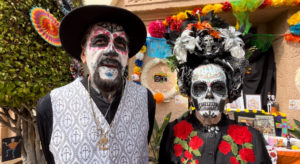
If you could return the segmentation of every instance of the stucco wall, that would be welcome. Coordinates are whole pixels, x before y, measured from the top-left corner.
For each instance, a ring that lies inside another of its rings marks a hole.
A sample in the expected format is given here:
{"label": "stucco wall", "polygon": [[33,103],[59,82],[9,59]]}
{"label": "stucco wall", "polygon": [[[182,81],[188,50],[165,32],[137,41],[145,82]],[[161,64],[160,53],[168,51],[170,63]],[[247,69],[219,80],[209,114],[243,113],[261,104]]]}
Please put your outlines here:
{"label": "stucco wall", "polygon": [[[273,41],[273,46],[275,54],[275,59],[277,70],[277,78],[276,76],[277,84],[277,99],[280,105],[280,111],[281,111],[287,114],[287,118],[291,121],[292,119],[296,119],[300,120],[300,110],[289,110],[289,99],[300,99],[300,94],[296,87],[295,81],[296,71],[300,66],[300,47],[299,43],[289,43],[285,41],[283,37],[277,36],[277,40]],[[268,24],[273,28],[270,28],[269,32],[275,34],[281,34],[289,32],[289,27],[286,21],[291,15],[297,11],[296,9],[293,9],[283,13]]]}

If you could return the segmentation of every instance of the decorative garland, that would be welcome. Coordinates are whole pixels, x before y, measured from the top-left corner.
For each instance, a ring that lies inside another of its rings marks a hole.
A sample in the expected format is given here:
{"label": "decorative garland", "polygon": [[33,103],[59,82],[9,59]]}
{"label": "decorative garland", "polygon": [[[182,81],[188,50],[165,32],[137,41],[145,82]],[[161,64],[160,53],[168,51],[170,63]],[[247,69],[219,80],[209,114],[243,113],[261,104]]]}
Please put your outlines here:
{"label": "decorative garland", "polygon": [[290,26],[290,32],[292,33],[285,34],[284,37],[287,42],[296,42],[300,43],[300,9],[299,11],[292,15],[287,21],[287,22]]}
{"label": "decorative garland", "polygon": [[[263,109],[259,111],[257,110],[252,110],[246,109],[242,110],[240,109],[236,109],[235,111],[234,109],[234,112],[238,112],[253,113],[257,113],[259,112],[266,115],[272,115],[276,117],[278,116],[285,117],[286,117],[286,114],[281,112],[273,113],[269,113],[264,110]],[[229,112],[233,111],[231,108],[227,108],[226,111]]]}
{"label": "decorative garland", "polygon": [[141,49],[136,55],[135,65],[134,66],[134,70],[132,76],[133,82],[134,82],[140,85],[141,84],[140,79],[142,68],[144,56],[144,54],[147,50],[147,47],[144,45]]}
{"label": "decorative garland", "polygon": [[[151,60],[144,66],[143,72],[142,70],[141,81],[142,85],[149,89],[152,93],[155,93],[157,93],[156,92],[152,90],[147,82],[147,75],[150,70],[156,65],[160,63],[162,63],[166,64],[166,61],[161,59],[156,58]],[[154,97],[157,97],[160,101],[157,101],[158,104],[161,101],[161,99],[164,99],[164,101],[168,100],[174,97],[177,93],[176,87],[174,86],[170,91],[161,93],[156,95],[157,94],[154,94]],[[162,96],[163,94],[163,98]]]}
{"label": "decorative garland", "polygon": [[232,0],[229,2],[210,4],[206,5],[202,8],[197,8],[192,11],[193,10],[187,10],[184,12],[180,12],[176,15],[170,16],[165,18],[164,22],[163,20],[163,25],[166,27],[170,27],[171,32],[172,31],[177,31],[179,32],[183,21],[188,18],[188,14],[191,15],[198,16],[200,19],[200,15],[205,15],[212,11],[215,13],[226,12],[232,11],[237,20],[236,26],[237,30],[242,25],[245,27],[244,34],[248,33],[249,28],[250,30],[251,24],[248,19],[249,17],[249,12],[253,12],[257,10],[258,8],[261,9],[268,7],[295,6],[300,6],[300,1],[298,0]]}

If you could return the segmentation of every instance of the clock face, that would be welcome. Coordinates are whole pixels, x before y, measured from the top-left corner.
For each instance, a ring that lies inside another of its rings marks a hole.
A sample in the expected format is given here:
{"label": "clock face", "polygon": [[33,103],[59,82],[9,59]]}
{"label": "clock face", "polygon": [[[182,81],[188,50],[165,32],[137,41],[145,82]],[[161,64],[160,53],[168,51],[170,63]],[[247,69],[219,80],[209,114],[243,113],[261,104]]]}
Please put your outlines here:
{"label": "clock face", "polygon": [[171,71],[167,64],[161,62],[153,66],[147,73],[147,82],[151,90],[156,93],[158,92],[165,93],[169,91],[173,88],[175,87],[176,79],[176,73]]}

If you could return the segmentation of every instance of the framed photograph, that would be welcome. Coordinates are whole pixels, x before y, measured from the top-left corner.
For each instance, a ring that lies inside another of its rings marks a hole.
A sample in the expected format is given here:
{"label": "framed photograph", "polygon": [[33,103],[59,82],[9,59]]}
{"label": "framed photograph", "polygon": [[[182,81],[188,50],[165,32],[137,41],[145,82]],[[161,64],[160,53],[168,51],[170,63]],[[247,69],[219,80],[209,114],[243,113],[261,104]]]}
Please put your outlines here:
{"label": "framed photograph", "polygon": [[261,95],[257,94],[247,94],[246,96],[245,94],[246,104],[246,108],[249,110],[255,110],[260,111],[261,109]]}
{"label": "framed photograph", "polygon": [[254,127],[255,122],[255,118],[249,117],[238,116],[238,122],[244,123],[249,126]]}
{"label": "framed photograph", "polygon": [[228,103],[226,107],[230,109],[232,110],[230,111],[236,111],[237,109],[241,109],[239,110],[244,111],[244,103],[243,96],[240,96],[240,97],[231,103]]}
{"label": "framed photograph", "polygon": [[256,115],[255,118],[255,122],[254,127],[262,133],[262,134],[270,136],[276,136],[275,127],[275,125],[274,116],[268,115]]}

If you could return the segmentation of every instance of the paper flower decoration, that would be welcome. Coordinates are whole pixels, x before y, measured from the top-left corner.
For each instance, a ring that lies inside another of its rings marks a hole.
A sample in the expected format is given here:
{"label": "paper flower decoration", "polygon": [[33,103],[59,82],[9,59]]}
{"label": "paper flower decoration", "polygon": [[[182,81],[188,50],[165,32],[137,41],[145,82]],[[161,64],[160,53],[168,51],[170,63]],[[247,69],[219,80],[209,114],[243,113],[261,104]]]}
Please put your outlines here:
{"label": "paper flower decoration", "polygon": [[287,21],[290,26],[296,25],[296,24],[300,23],[300,11],[297,12],[290,17]]}
{"label": "paper flower decoration", "polygon": [[54,46],[60,47],[61,46],[61,42],[59,36],[59,28],[60,24],[57,20],[52,14],[41,8],[35,7],[31,9],[30,14],[30,18],[32,22],[32,24],[38,33],[43,39],[49,43]]}
{"label": "paper flower decoration", "polygon": [[162,22],[158,20],[150,22],[148,29],[148,30],[150,34],[150,36],[157,38],[162,38],[164,34],[165,30],[165,28]]}
{"label": "paper flower decoration", "polygon": [[242,46],[244,46],[244,44],[243,40],[239,37],[241,34],[241,32],[234,30],[236,29],[232,26],[228,26],[230,27],[227,29],[219,29],[221,37],[225,38],[224,39],[224,47],[225,51],[230,51],[232,56],[240,59],[245,57],[245,53],[243,49]]}
{"label": "paper flower decoration", "polygon": [[300,36],[300,23],[297,24],[290,27],[290,32],[295,35]]}
{"label": "paper flower decoration", "polygon": [[154,94],[154,98],[156,101],[156,103],[162,103],[164,100],[164,95],[163,94],[158,92],[159,93]]}

